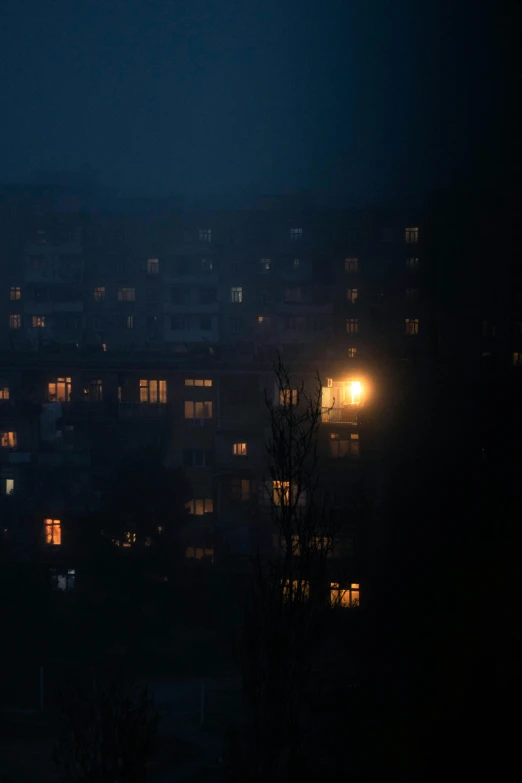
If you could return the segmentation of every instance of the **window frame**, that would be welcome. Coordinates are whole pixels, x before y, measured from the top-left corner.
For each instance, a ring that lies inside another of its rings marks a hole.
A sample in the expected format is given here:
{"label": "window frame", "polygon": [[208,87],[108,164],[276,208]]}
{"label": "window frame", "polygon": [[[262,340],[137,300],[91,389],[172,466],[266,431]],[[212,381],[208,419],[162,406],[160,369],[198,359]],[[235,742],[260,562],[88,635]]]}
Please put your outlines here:
{"label": "window frame", "polygon": [[140,403],[145,404],[161,404],[163,405],[167,403],[167,379],[153,379],[147,378],[145,379],[139,379],[139,393]]}

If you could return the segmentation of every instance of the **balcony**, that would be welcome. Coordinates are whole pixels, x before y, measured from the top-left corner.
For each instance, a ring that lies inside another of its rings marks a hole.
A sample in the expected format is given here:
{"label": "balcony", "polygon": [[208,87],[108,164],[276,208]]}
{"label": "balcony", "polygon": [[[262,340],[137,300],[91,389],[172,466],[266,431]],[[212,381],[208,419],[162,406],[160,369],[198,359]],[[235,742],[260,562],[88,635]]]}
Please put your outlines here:
{"label": "balcony", "polygon": [[340,407],[336,407],[329,409],[323,409],[322,414],[322,423],[337,423],[357,425],[358,421],[359,405],[347,405]]}
{"label": "balcony", "polygon": [[91,463],[90,454],[83,452],[54,451],[56,452],[45,452],[37,454],[37,459],[38,465],[50,467],[89,467]]}
{"label": "balcony", "polygon": [[118,406],[118,416],[122,419],[154,419],[166,417],[167,411],[167,407],[165,403],[144,403],[120,402]]}
{"label": "balcony", "polygon": [[103,401],[84,401],[77,401],[64,405],[63,415],[67,421],[78,419],[101,419],[110,414],[110,405]]}

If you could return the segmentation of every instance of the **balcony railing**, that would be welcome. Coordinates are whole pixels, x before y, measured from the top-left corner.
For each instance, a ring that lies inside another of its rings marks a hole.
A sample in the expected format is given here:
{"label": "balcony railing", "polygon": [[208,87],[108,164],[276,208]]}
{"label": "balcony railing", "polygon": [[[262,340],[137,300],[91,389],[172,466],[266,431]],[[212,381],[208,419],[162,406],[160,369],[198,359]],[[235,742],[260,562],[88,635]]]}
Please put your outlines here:
{"label": "balcony railing", "polygon": [[323,409],[322,414],[322,422],[337,423],[352,424],[356,425],[358,422],[358,406],[354,405],[352,406],[336,407],[329,409]]}
{"label": "balcony railing", "polygon": [[118,408],[120,418],[129,419],[154,418],[162,418],[166,416],[166,411],[167,407],[165,403],[144,403],[120,402]]}

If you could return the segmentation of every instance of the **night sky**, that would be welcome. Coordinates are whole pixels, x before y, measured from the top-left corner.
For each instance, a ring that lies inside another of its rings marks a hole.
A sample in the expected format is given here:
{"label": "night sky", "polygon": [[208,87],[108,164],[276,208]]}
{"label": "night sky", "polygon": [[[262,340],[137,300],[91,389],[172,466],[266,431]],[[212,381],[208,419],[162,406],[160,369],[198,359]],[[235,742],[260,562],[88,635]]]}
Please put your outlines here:
{"label": "night sky", "polygon": [[492,86],[489,62],[494,46],[482,19],[466,10],[466,3],[362,0],[3,0],[0,30],[2,116],[0,120],[0,182],[20,180],[35,170],[78,170],[92,172],[100,182],[129,195],[165,195],[169,193],[212,197],[217,203],[232,194],[283,193],[302,189],[316,194],[322,202],[347,205],[381,201],[446,185],[465,175],[492,109]]}

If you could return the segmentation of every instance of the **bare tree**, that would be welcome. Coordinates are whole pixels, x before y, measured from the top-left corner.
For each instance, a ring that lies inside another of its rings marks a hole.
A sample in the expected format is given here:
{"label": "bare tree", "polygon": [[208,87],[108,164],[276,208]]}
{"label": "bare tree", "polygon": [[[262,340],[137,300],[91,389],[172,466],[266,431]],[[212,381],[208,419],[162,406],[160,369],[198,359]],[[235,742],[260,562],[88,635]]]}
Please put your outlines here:
{"label": "bare tree", "polygon": [[275,364],[276,398],[265,392],[271,434],[265,447],[268,461],[265,494],[279,552],[272,558],[257,557],[246,599],[242,640],[243,688],[252,719],[252,732],[248,744],[248,772],[251,777],[287,778],[290,766],[294,774],[306,758],[306,739],[310,722],[309,698],[314,686],[314,654],[320,641],[327,582],[327,557],[332,552],[338,533],[333,516],[325,508],[319,496],[319,466],[318,435],[323,412],[321,379],[317,374],[311,390],[302,381],[293,384],[289,371],[279,358]]}
{"label": "bare tree", "polygon": [[92,780],[101,783],[141,783],[147,779],[147,770],[157,729],[157,714],[146,689],[130,689],[116,683],[101,686],[94,682],[91,689],[78,691],[68,691],[59,695],[60,721],[60,730],[54,750],[54,760],[60,779],[69,783],[87,783]]}

